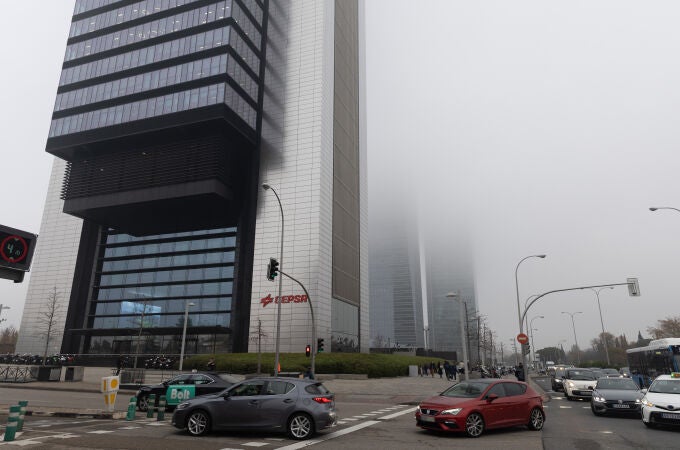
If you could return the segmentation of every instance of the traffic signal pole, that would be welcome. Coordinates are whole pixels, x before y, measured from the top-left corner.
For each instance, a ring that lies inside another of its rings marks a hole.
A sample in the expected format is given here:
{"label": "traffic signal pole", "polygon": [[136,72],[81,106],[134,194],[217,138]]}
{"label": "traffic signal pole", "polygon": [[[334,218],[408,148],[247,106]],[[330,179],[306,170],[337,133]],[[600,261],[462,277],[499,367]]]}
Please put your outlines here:
{"label": "traffic signal pole", "polygon": [[[313,307],[311,298],[308,292],[303,284],[298,280],[283,271],[279,270],[280,274],[285,276],[298,284],[302,288],[306,295],[308,304],[309,304],[312,322],[312,332],[311,365],[311,373],[315,378],[315,357],[317,350],[318,345],[316,335],[316,325]],[[281,301],[279,297],[279,305]]]}

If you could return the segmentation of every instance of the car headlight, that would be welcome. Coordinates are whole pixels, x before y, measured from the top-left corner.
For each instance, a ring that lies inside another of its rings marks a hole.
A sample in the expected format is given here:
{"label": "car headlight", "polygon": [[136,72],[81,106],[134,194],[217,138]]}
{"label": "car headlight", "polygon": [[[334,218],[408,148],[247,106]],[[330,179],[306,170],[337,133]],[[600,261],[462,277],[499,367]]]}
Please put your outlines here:
{"label": "car headlight", "polygon": [[641,399],[637,398],[636,400],[635,398],[635,403],[641,403]]}
{"label": "car headlight", "polygon": [[605,398],[601,396],[593,396],[593,400],[599,402],[605,402]]}
{"label": "car headlight", "polygon": [[188,402],[182,402],[184,403],[180,403],[176,408],[178,410],[184,409],[188,407],[191,404]]}
{"label": "car headlight", "polygon": [[455,415],[459,414],[462,410],[462,408],[452,408],[454,409],[449,409],[441,411],[441,414]]}
{"label": "car headlight", "polygon": [[567,385],[571,388],[575,387],[575,384],[573,382],[569,381],[568,380]]}
{"label": "car headlight", "polygon": [[645,398],[644,397],[641,401],[642,405],[649,407],[654,407],[655,405],[651,402]]}
{"label": "car headlight", "polygon": [[557,383],[563,382],[562,381],[562,380],[557,378],[556,378],[553,380]]}

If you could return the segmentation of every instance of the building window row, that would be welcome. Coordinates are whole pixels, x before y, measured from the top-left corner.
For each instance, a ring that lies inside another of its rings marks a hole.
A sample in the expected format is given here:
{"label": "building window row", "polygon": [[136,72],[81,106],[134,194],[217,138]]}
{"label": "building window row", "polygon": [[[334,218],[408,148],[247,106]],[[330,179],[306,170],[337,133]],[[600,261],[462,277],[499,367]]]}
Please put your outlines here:
{"label": "building window row", "polygon": [[106,245],[128,243],[143,242],[153,240],[173,240],[169,243],[174,243],[175,238],[179,238],[196,237],[215,234],[229,233],[236,234],[236,227],[228,227],[226,228],[221,228],[202,230],[198,230],[182,232],[140,236],[134,236],[122,233],[118,234],[113,234],[113,230],[110,230],[111,233],[107,235]]}
{"label": "building window row", "polygon": [[51,138],[134,121],[217,104],[225,103],[251,127],[255,128],[256,111],[229,86],[221,83],[153,98],[60,118],[52,120],[49,136]]}
{"label": "building window row", "polygon": [[228,296],[232,295],[233,281],[223,281],[221,282],[214,282],[147,286],[132,286],[121,288],[104,288],[102,287],[98,289],[97,300],[121,300],[142,301],[146,298],[176,298],[189,297],[212,296]]}
{"label": "building window row", "polygon": [[263,12],[259,4],[254,0],[241,0],[247,10],[253,15],[256,20],[257,24],[262,24]]}
{"label": "building window row", "polygon": [[214,251],[206,253],[186,254],[128,259],[113,260],[103,261],[102,272],[110,272],[132,270],[163,268],[182,266],[191,266],[226,263],[234,263],[234,256],[233,252],[225,251]]}
{"label": "building window row", "polygon": [[136,272],[117,274],[102,274],[100,278],[100,287],[128,285],[191,281],[233,279],[234,269],[233,267],[216,267],[185,269],[179,269],[159,271],[140,272]]}
{"label": "building window row", "polygon": [[[97,329],[122,329],[127,328],[138,329],[140,326],[140,316],[106,316],[102,317],[98,316],[93,319],[92,328]],[[190,314],[188,323],[192,326],[210,327],[219,326],[229,326],[230,313],[212,313],[202,314]],[[180,314],[168,315],[153,314],[144,317],[144,329],[163,327],[183,327],[184,313]]]}
{"label": "building window row", "polygon": [[62,70],[59,86],[63,86],[106,75],[198,52],[209,49],[227,45],[231,42],[233,47],[255,73],[259,73],[259,58],[243,40],[237,32],[231,32],[231,26],[217,29],[167,42],[68,68]]}
{"label": "building window row", "polygon": [[[232,305],[232,297],[213,297],[211,298],[187,299],[157,300],[150,300],[146,302],[146,309],[145,315],[151,315],[161,313],[183,313],[187,302],[195,303],[190,310],[192,313],[223,312],[230,312]],[[144,302],[124,300],[123,301],[101,302],[96,302],[95,313],[98,316],[110,315],[108,316],[120,315],[141,314],[145,307]]]}
{"label": "building window row", "polygon": [[175,241],[155,243],[131,242],[136,245],[131,245],[123,247],[117,246],[107,246],[105,253],[105,258],[114,257],[144,255],[152,255],[160,253],[179,252],[183,252],[199,250],[208,250],[221,248],[234,247],[235,243],[235,236],[217,236],[217,237],[189,240]]}
{"label": "building window row", "polygon": [[145,73],[64,93],[58,94],[55,103],[55,111],[59,111],[134,94],[216,75],[226,72],[227,64],[227,54],[190,62],[180,65]]}
{"label": "building window row", "polygon": [[80,14],[98,8],[115,3],[121,0],[76,0],[75,8],[74,11],[74,15]]}
{"label": "building window row", "polygon": [[122,23],[144,17],[197,1],[199,0],[145,0],[97,15],[73,22],[70,29],[69,38],[74,37]]}
{"label": "building window row", "polygon": [[[97,354],[113,354],[118,355],[122,353],[129,354],[151,355],[164,354],[179,354],[181,345],[181,334],[172,334],[168,335],[143,335],[140,342],[137,342],[137,336],[94,336],[90,338],[90,343],[88,347],[88,353]],[[225,333],[191,335],[187,335],[186,340],[185,354],[208,353],[226,353],[231,351],[231,336]],[[138,366],[144,366],[141,361]]]}
{"label": "building window row", "polygon": [[[206,24],[230,16],[231,1],[222,1],[217,3],[194,10],[185,12],[169,17],[156,20],[130,28],[69,45],[67,46],[64,62],[69,61],[135,43]],[[250,38],[259,44],[259,32],[256,37],[251,30]],[[242,28],[246,26],[245,21],[240,24]],[[236,8],[241,13],[240,8]]]}

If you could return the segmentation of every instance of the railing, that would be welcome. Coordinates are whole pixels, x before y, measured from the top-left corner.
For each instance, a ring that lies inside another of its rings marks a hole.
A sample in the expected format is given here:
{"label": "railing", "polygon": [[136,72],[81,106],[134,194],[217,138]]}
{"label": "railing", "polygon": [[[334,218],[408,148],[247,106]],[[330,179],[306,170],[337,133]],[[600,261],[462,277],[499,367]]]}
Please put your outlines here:
{"label": "railing", "polygon": [[0,382],[26,383],[27,382],[35,381],[35,377],[31,373],[31,366],[21,366],[10,365],[6,366],[0,366]]}

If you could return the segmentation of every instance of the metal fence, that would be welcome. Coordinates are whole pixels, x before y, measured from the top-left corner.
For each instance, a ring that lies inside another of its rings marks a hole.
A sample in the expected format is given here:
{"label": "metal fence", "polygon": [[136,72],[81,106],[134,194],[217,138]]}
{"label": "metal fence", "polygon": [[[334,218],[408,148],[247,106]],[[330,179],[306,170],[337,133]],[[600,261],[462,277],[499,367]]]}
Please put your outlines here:
{"label": "metal fence", "polygon": [[26,383],[27,382],[35,381],[35,377],[31,372],[31,366],[21,366],[9,365],[7,366],[0,367],[0,382]]}

